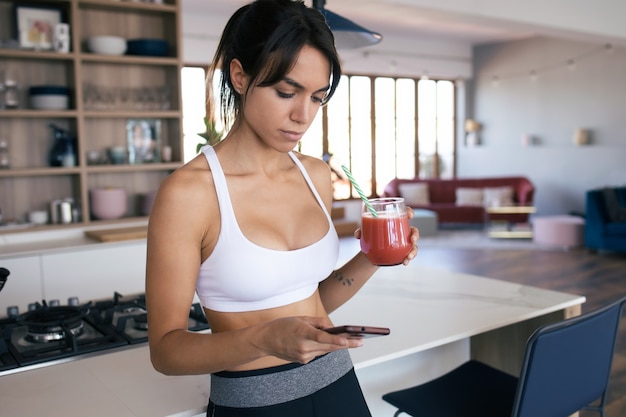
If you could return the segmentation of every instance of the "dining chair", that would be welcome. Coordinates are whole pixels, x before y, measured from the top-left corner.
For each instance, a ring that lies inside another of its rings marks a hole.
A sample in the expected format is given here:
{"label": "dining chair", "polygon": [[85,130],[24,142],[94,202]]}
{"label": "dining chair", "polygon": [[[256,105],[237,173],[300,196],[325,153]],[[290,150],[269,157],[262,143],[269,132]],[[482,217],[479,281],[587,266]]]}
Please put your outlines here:
{"label": "dining chair", "polygon": [[383,400],[398,408],[395,417],[403,413],[417,417],[566,417],[580,410],[595,410],[603,417],[613,355],[623,307],[626,296],[599,309],[568,319],[542,326],[533,333],[527,342],[519,378],[515,377],[476,360],[470,360],[446,374],[423,384],[383,395]]}

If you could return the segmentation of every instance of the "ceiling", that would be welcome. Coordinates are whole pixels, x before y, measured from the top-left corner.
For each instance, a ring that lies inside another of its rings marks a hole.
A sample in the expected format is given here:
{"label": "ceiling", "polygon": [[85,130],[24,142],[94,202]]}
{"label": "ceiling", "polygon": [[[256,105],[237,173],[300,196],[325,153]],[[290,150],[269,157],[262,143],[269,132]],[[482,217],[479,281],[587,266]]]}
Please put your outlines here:
{"label": "ceiling", "polygon": [[[392,0],[328,0],[326,4],[326,8],[351,20],[369,29],[384,34],[405,34],[409,33],[427,39],[439,39],[457,41],[473,45],[505,41],[529,37],[537,34],[534,28],[524,27],[507,22],[490,19],[481,19],[469,16],[426,9],[396,2]],[[237,8],[244,4],[249,0],[181,0],[184,14],[190,13],[196,15],[204,13],[223,15],[224,23]],[[309,6],[312,1],[304,0]]]}

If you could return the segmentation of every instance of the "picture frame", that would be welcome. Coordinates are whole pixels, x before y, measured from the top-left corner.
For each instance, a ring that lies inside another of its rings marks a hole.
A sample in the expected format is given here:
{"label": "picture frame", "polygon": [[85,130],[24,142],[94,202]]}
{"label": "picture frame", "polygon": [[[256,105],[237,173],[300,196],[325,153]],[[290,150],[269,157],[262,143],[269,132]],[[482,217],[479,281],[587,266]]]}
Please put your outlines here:
{"label": "picture frame", "polygon": [[129,164],[139,164],[161,162],[159,150],[161,149],[161,124],[159,119],[128,119],[126,124],[128,153],[128,158]]}
{"label": "picture frame", "polygon": [[21,5],[15,5],[14,11],[16,36],[19,41],[20,48],[31,49],[50,50],[53,46],[54,31],[56,26],[63,21],[63,14],[61,9],[47,6]]}

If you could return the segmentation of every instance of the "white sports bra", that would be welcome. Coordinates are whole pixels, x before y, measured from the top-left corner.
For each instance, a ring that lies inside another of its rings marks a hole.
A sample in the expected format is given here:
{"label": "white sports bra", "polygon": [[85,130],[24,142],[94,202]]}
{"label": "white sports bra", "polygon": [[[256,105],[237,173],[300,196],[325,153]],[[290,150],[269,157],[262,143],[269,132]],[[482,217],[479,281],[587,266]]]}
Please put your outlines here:
{"label": "white sports bra", "polygon": [[329,230],[320,240],[306,247],[287,251],[275,250],[261,247],[248,240],[239,228],[231,202],[224,173],[213,147],[207,146],[202,149],[212,172],[220,210],[221,227],[217,242],[211,254],[201,265],[196,286],[197,295],[202,305],[211,310],[225,312],[244,312],[278,307],[302,300],[313,294],[321,281],[328,277],[336,265],[339,247],[338,237],[330,216],[304,167],[296,156],[290,151],[289,155],[300,170],[315,197],[328,219]]}

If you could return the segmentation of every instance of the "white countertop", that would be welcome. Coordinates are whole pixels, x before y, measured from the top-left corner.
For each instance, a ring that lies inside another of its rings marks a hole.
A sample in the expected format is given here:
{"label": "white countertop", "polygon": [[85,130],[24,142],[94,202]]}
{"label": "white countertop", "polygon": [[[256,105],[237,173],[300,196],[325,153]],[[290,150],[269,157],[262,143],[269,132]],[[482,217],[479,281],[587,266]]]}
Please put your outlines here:
{"label": "white countertop", "polygon": [[[51,230],[46,230],[36,229],[32,231],[28,229],[17,233],[8,233],[0,234],[0,259],[33,254],[38,254],[44,252],[50,252],[65,251],[73,249],[89,248],[98,245],[102,245],[102,242],[85,236],[85,231],[90,230],[97,230],[116,229],[128,227],[146,226],[148,221],[137,221],[135,222],[128,222],[118,226],[106,225],[102,226],[80,227],[78,226],[65,229],[60,228],[55,229],[53,225]],[[107,244],[117,244],[126,242],[122,241]]]}
{"label": "white countertop", "polygon": [[[356,369],[362,368],[466,338],[490,330],[581,304],[585,301],[584,297],[539,289],[481,277],[412,265],[408,267],[381,268],[360,293],[332,315],[335,324],[353,324],[391,327],[391,335],[365,341],[365,346],[351,351]],[[0,377],[0,414],[15,417],[40,415],[59,416],[77,415],[77,410],[86,410],[90,416],[143,417],[168,416],[192,416],[202,413],[208,400],[209,376],[166,377],[154,371],[150,363],[148,348],[144,345],[56,365]]]}
{"label": "white countertop", "polygon": [[581,304],[585,301],[584,297],[536,288],[478,276],[431,268],[410,266],[382,268],[352,300],[331,315],[336,325],[346,324],[381,326],[391,328],[390,336],[370,340],[365,347],[351,351],[353,360],[357,369],[467,338],[474,335]]}

